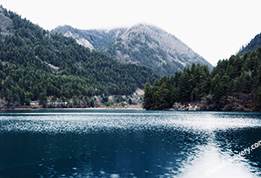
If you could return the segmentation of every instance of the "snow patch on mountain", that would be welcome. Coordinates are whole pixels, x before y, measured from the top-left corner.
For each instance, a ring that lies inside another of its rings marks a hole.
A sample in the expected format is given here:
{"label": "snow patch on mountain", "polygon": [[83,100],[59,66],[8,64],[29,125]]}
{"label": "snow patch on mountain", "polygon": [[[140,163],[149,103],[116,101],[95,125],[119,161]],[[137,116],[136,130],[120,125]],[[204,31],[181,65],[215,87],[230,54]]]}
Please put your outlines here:
{"label": "snow patch on mountain", "polygon": [[71,31],[67,31],[64,35],[64,36],[69,37],[71,37],[75,39],[77,43],[84,46],[85,47],[92,49],[94,49],[93,45],[87,40],[83,38],[80,38],[79,35],[75,34],[74,35]]}

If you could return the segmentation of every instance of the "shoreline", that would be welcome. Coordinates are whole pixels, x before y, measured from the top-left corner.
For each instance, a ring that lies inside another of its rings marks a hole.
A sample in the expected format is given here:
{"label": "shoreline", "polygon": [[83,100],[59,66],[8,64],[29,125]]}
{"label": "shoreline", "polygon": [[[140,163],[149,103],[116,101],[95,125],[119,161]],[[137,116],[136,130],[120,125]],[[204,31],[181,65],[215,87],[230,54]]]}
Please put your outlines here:
{"label": "shoreline", "polygon": [[0,108],[0,111],[23,111],[28,110],[32,111],[51,110],[138,110],[136,111],[142,110],[146,110],[141,107],[102,107],[86,108],[37,108],[27,107],[29,108],[21,107],[17,107],[13,108]]}
{"label": "shoreline", "polygon": [[[96,110],[105,110],[110,111],[114,110],[129,111],[133,110],[134,111],[146,111],[145,109],[138,107],[126,107],[128,108],[118,107],[113,108],[111,107],[104,107],[86,108],[22,108],[18,107],[16,108],[0,108],[0,112],[5,111],[53,111],[51,110],[55,111],[62,110],[64,111],[69,110],[67,111],[72,110],[76,111],[79,110],[87,111]],[[233,110],[229,111],[215,110],[178,110],[170,109],[167,109],[163,110],[151,110],[154,111],[185,111],[200,112],[204,111],[209,112],[261,112],[259,111],[251,111],[247,110],[243,111],[237,111]],[[149,109],[148,111],[150,111]]]}

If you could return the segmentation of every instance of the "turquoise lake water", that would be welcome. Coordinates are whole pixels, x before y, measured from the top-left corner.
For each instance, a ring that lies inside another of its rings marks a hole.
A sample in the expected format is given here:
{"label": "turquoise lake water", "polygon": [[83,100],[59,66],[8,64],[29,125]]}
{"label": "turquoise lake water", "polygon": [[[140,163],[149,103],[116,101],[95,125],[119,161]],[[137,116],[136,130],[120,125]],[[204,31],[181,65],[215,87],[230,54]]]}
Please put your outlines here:
{"label": "turquoise lake water", "polygon": [[162,111],[94,110],[56,111],[32,111],[0,112],[0,178],[41,177],[109,177],[113,178],[124,177],[156,177],[163,178],[167,177],[184,178],[203,178],[207,177],[216,178],[250,178],[261,177],[261,130],[261,113],[237,112],[202,112]]}

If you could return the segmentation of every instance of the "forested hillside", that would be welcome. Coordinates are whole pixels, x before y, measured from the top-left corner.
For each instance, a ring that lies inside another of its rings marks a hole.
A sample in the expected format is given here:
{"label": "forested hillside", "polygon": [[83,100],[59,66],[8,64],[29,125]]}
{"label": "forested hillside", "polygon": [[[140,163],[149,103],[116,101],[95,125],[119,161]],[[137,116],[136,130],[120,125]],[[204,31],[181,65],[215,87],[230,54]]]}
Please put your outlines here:
{"label": "forested hillside", "polygon": [[147,81],[153,82],[158,76],[155,72],[148,68],[132,64],[123,64],[100,52],[90,50],[76,43],[74,39],[65,37],[61,35],[52,33],[47,31],[14,13],[6,10],[0,6],[0,25],[1,29],[0,38],[0,97],[9,103],[25,104],[32,100],[37,100],[46,101],[47,97],[67,99],[76,98],[85,98],[87,101],[89,97],[96,95],[101,95],[118,94],[125,95],[133,93],[138,87],[142,88]]}
{"label": "forested hillside", "polygon": [[181,72],[176,72],[175,76],[168,77],[164,77],[155,81],[155,82],[152,86],[148,83],[146,84],[143,105],[145,109],[152,110],[158,110],[171,108],[175,102],[179,102],[183,104],[194,103],[199,103],[199,109],[204,110],[261,110],[261,49],[260,47],[253,51],[246,53],[243,55],[233,55],[228,59],[219,61],[217,65],[211,73],[209,71],[207,67],[193,64],[191,68],[186,68]]}
{"label": "forested hillside", "polygon": [[247,52],[255,50],[257,47],[261,47],[261,33],[259,34],[257,34],[246,46],[242,47],[242,49],[237,53],[239,54],[243,54]]}

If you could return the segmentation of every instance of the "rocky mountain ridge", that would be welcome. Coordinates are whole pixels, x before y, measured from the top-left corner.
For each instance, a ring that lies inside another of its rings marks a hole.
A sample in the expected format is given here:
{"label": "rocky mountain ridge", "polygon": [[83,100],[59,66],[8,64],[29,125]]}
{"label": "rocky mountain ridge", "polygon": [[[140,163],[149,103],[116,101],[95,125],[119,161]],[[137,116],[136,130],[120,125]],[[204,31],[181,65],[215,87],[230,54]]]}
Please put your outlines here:
{"label": "rocky mountain ridge", "polygon": [[95,49],[100,50],[107,46],[111,43],[116,39],[122,35],[127,29],[128,28],[119,28],[108,30],[83,30],[77,29],[67,25],[63,25],[65,26],[60,26],[51,31],[55,33],[59,33],[67,37],[71,37],[73,38],[80,44],[91,49]]}
{"label": "rocky mountain ridge", "polygon": [[79,43],[86,40],[89,41],[84,46],[100,50],[122,62],[138,64],[147,66],[157,71],[162,75],[172,75],[179,70],[183,70],[186,66],[190,66],[194,63],[196,63],[209,66],[210,70],[212,70],[212,65],[173,35],[155,26],[144,24],[138,24],[128,28],[120,28],[109,30],[80,30],[67,26],[61,26],[53,30],[53,32],[60,33],[66,36],[73,37]]}

